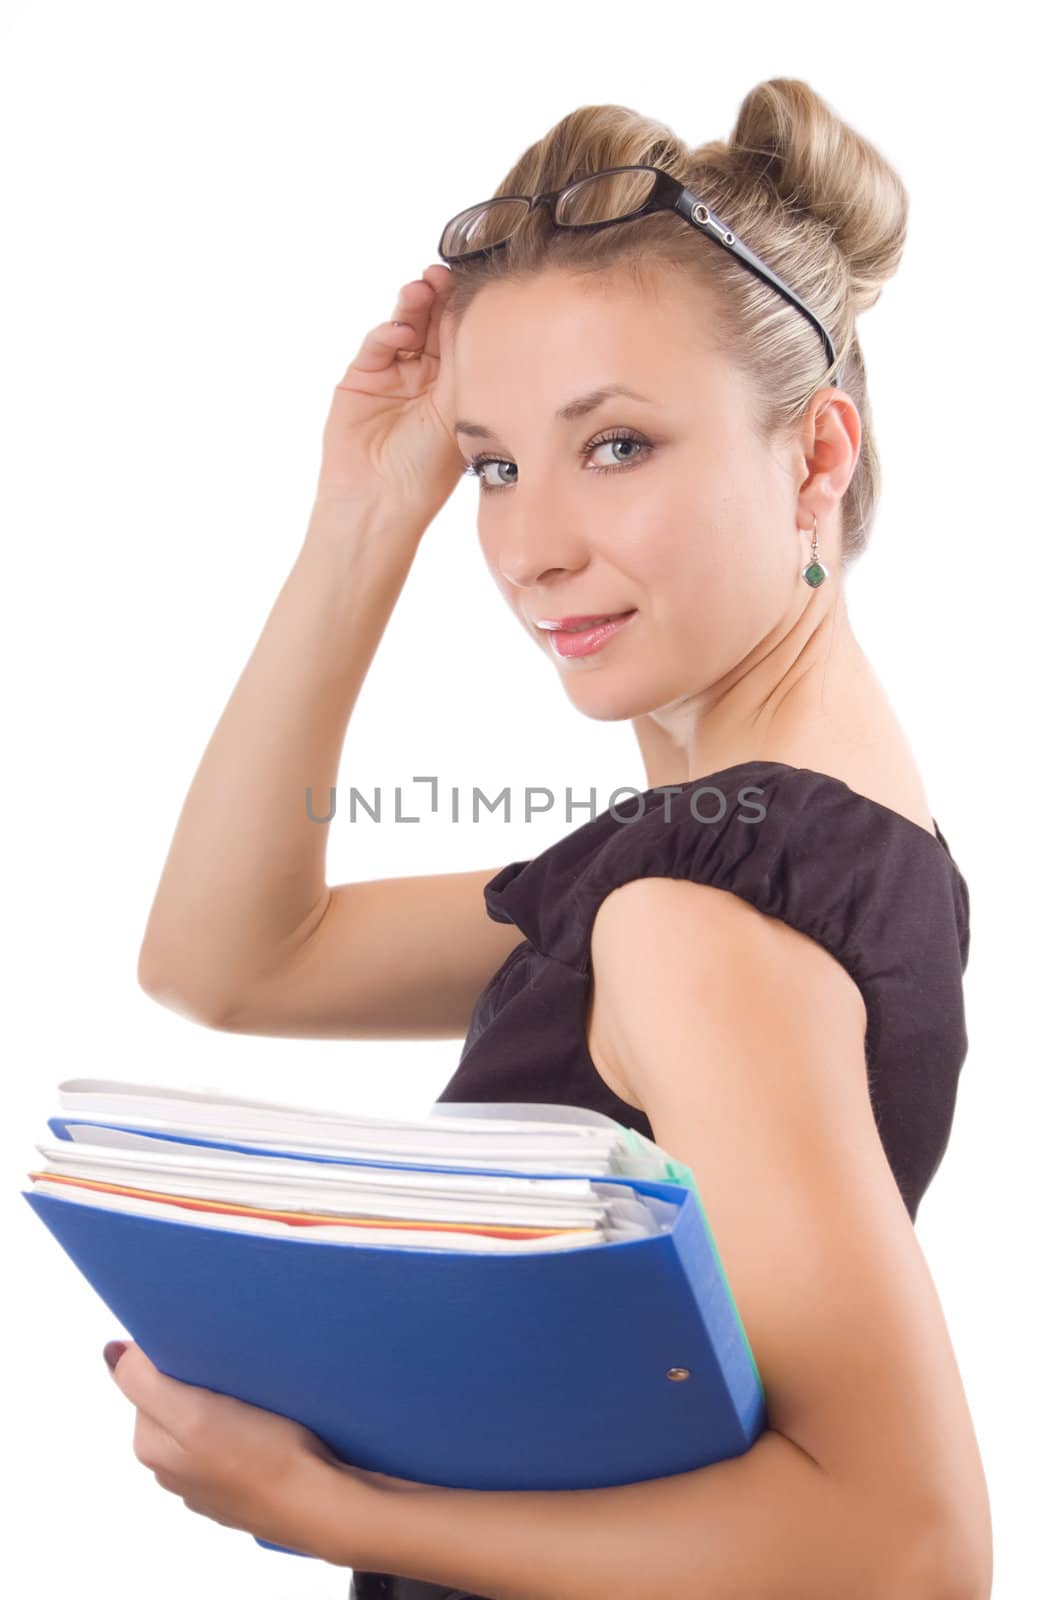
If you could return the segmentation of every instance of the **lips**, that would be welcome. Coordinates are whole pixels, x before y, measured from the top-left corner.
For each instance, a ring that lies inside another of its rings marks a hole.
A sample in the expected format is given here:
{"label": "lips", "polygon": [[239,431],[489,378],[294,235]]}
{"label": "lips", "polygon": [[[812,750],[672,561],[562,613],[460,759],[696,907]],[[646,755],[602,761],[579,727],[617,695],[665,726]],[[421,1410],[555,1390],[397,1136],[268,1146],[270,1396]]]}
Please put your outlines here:
{"label": "lips", "polygon": [[549,630],[550,649],[554,655],[565,661],[588,658],[608,648],[610,642],[633,624],[638,613],[634,609],[608,620],[596,622],[580,629],[556,628]]}
{"label": "lips", "polygon": [[630,615],[634,607],[618,613],[577,616],[569,616],[559,619],[543,619],[535,625],[541,629],[554,632],[566,632],[573,633],[585,631],[596,625]]}

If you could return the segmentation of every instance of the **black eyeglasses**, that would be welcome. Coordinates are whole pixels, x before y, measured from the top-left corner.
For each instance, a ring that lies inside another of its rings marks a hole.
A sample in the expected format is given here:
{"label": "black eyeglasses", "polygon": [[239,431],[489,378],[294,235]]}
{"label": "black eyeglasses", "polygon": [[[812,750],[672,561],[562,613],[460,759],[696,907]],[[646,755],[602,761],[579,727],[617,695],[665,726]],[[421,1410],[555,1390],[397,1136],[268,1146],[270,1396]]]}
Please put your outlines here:
{"label": "black eyeglasses", "polygon": [[673,210],[704,235],[715,240],[790,303],[814,326],[824,346],[831,372],[838,358],[831,337],[815,313],[697,196],[668,173],[654,166],[636,165],[606,169],[579,180],[554,193],[529,196],[500,196],[473,206],[458,214],[445,225],[437,251],[446,264],[485,256],[506,243],[521,221],[539,205],[546,206],[555,226],[580,230],[608,226],[657,212]]}

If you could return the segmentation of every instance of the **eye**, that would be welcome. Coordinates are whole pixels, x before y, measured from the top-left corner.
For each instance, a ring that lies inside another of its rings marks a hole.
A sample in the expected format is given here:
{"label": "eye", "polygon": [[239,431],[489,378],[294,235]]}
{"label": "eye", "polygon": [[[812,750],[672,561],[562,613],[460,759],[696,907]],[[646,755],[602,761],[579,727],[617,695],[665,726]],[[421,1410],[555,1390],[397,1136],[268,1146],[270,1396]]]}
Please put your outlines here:
{"label": "eye", "polygon": [[[507,461],[485,455],[477,455],[465,469],[466,473],[479,479],[482,489],[489,492],[505,486],[505,484],[489,483],[482,474],[487,467],[511,468],[516,472],[515,464]],[[514,481],[511,477],[510,482]]]}
{"label": "eye", "polygon": [[[582,446],[580,455],[587,460],[597,451],[613,446],[635,446],[637,453],[619,459],[615,451],[606,457],[606,462],[590,465],[587,470],[614,474],[628,470],[638,465],[653,452],[654,446],[642,436],[628,430],[619,429],[598,437]],[[516,463],[483,453],[477,455],[464,470],[466,474],[477,477],[485,494],[494,492],[516,482]],[[503,482],[490,482],[482,475],[487,467],[507,468],[510,474]]]}

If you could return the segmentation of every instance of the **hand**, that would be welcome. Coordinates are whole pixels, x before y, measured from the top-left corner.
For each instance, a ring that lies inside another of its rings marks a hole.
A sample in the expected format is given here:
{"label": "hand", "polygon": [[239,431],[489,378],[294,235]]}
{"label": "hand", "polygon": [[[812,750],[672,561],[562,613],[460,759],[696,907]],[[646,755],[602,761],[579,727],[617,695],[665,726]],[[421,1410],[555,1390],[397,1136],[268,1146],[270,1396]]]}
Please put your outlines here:
{"label": "hand", "polygon": [[[369,501],[414,518],[419,526],[426,526],[452,492],[466,465],[454,435],[451,394],[453,335],[444,311],[454,283],[446,265],[428,265],[421,278],[401,287],[392,318],[370,330],[335,391],[324,431],[322,461],[315,504]],[[421,352],[410,359],[397,359],[400,351]]]}
{"label": "hand", "polygon": [[[354,1565],[363,1528],[367,1552],[374,1550],[381,1491],[405,1482],[343,1463],[319,1437],[295,1421],[205,1388],[187,1384],[161,1373],[137,1345],[127,1341],[112,1371],[116,1384],[137,1408],[133,1453],[151,1470],[162,1487],[181,1497],[190,1510],[275,1544],[342,1565]],[[328,1510],[338,1500],[328,1481],[331,1470],[343,1475],[342,1555],[336,1556],[338,1528],[329,1524]]]}

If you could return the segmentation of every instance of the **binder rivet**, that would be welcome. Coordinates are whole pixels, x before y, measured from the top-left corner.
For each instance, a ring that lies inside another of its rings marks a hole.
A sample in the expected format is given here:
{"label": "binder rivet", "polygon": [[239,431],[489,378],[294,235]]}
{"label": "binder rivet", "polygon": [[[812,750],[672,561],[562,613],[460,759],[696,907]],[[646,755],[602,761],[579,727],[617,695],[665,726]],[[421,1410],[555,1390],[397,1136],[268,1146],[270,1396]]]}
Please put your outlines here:
{"label": "binder rivet", "polygon": [[669,1380],[678,1382],[688,1379],[691,1375],[690,1370],[683,1367],[675,1367],[668,1369],[666,1375]]}

